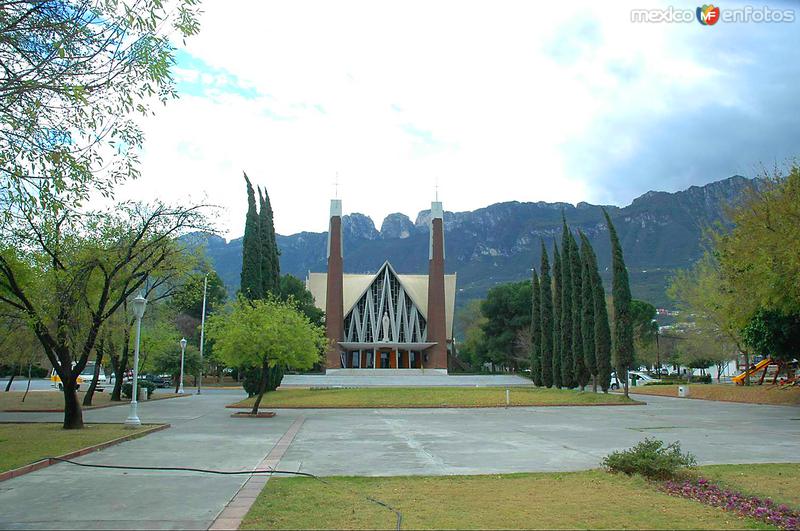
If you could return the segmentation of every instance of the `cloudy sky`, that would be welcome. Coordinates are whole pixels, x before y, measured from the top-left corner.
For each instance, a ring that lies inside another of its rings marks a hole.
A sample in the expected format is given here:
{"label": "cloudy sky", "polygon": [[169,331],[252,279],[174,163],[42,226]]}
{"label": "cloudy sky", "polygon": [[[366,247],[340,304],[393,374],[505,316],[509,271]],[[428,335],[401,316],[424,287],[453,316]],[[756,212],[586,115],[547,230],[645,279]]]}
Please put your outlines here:
{"label": "cloudy sky", "polygon": [[[624,205],[650,189],[673,191],[739,174],[748,176],[800,153],[800,98],[796,98],[800,68],[800,5],[771,3],[772,8],[794,8],[797,22],[764,24],[632,23],[631,9],[676,7],[694,10],[698,3],[637,1],[632,3],[499,1],[375,2],[204,0],[201,32],[179,51],[175,74],[181,96],[144,124],[143,176],[123,189],[124,198],[209,201],[223,207],[218,221],[228,239],[242,235],[246,204],[242,171],[271,194],[278,233],[327,230],[327,210],[337,176],[345,211],[369,214],[379,228],[385,214],[402,211],[414,219],[418,211],[429,207],[436,186],[447,210],[470,210],[505,200],[586,202]],[[727,1],[722,10],[738,7]]]}

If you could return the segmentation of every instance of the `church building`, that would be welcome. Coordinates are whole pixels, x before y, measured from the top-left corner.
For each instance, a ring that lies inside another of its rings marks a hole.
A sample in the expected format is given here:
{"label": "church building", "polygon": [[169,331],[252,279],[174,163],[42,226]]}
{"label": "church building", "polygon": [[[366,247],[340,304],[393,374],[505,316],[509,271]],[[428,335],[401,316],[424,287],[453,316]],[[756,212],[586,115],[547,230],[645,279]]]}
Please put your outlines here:
{"label": "church building", "polygon": [[306,284],[318,307],[326,312],[326,333],[331,346],[326,353],[326,369],[428,369],[446,372],[453,333],[453,321],[456,286],[456,274],[444,275],[444,231],[442,203],[437,201],[431,204],[428,275],[399,274],[387,260],[375,274],[343,274],[342,207],[341,200],[335,198],[331,203],[327,250],[327,273],[309,273]]}

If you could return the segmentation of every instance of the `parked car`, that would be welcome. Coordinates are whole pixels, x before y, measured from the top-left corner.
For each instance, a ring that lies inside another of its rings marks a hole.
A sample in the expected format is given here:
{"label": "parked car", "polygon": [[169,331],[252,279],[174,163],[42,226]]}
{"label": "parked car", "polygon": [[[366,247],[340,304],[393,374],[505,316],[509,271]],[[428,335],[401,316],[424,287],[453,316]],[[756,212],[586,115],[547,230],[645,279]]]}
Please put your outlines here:
{"label": "parked car", "polygon": [[[639,386],[657,382],[661,381],[652,377],[641,371],[628,371],[629,387]],[[622,388],[622,382],[616,377],[616,372],[611,372],[611,389],[616,390]],[[633,382],[634,378],[637,382]]]}
{"label": "parked car", "polygon": [[[77,389],[80,390],[81,388],[88,389],[94,379],[95,362],[87,362],[87,363],[83,370],[77,379]],[[101,365],[98,376],[98,382],[95,391],[103,392],[108,381],[105,374],[104,370]],[[50,373],[51,387],[60,390],[64,388],[61,380],[54,368]]]}
{"label": "parked car", "polygon": [[172,377],[166,374],[156,375],[150,374],[140,375],[140,380],[143,380],[151,382],[158,388],[167,388],[172,386]]}

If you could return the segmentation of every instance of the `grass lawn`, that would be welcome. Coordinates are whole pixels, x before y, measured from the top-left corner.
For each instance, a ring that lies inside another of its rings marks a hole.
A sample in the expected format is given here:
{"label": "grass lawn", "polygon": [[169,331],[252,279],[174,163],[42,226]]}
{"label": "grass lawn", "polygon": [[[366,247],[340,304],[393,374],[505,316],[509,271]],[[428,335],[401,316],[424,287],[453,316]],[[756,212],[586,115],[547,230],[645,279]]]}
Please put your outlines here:
{"label": "grass lawn", "polygon": [[433,477],[343,477],[325,478],[327,485],[310,478],[274,478],[269,481],[242,523],[241,529],[394,529],[396,521],[395,514],[364,499],[369,496],[393,506],[402,513],[404,529],[464,528],[473,529],[575,528],[654,529],[720,529],[771,528],[765,524],[692,501],[660,492],[640,478],[609,474],[599,470],[585,472]]}
{"label": "grass lawn", "polygon": [[0,423],[0,472],[20,467],[46,457],[57,456],[86,447],[98,444],[130,434],[138,430],[150,428],[146,425],[136,429],[127,429],[121,424],[86,424],[84,429],[76,430],[63,430],[60,423]]}
{"label": "grass lawn", "polygon": [[[0,411],[11,410],[59,410],[63,411],[64,397],[62,392],[58,391],[33,391],[29,392],[24,402],[21,401],[24,394],[22,391],[11,391],[9,392],[0,392]],[[107,391],[105,392],[95,392],[92,401],[93,405],[89,407],[85,407],[82,409],[90,409],[98,406],[129,404],[129,400],[124,399],[120,402],[110,402],[111,393]],[[173,393],[157,393],[152,396],[150,400],[155,400],[180,396]],[[86,392],[78,392],[78,400],[82,404],[83,398]]]}
{"label": "grass lawn", "polygon": [[792,507],[800,508],[800,463],[775,463],[771,464],[723,465],[714,465],[704,466],[699,469],[697,474],[722,485],[729,489],[738,491],[748,495],[771,498],[778,503],[783,503]]}
{"label": "grass lawn", "polygon": [[[368,408],[391,407],[484,407],[505,406],[505,387],[397,387],[395,388],[365,388],[316,390],[306,389],[284,389],[265,394],[261,403],[261,408],[330,408],[343,407]],[[541,405],[545,406],[568,405],[631,404],[638,403],[621,395],[528,387],[510,387],[510,402],[511,406],[530,405]],[[232,405],[231,407],[252,407],[255,398],[250,398]]]}
{"label": "grass lawn", "polygon": [[[800,387],[794,387],[786,389],[780,389],[772,385],[739,386],[732,384],[690,384],[689,389],[691,398],[711,400],[715,400],[750,403],[782,405],[800,405]],[[678,385],[650,385],[632,388],[629,392],[633,393],[677,397]]]}

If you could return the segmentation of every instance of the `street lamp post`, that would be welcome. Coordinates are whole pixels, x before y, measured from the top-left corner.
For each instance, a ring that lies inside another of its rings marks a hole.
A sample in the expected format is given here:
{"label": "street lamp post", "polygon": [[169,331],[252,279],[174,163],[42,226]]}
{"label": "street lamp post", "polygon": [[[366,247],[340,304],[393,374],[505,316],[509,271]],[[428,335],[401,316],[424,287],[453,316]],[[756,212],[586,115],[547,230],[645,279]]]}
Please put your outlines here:
{"label": "street lamp post", "polygon": [[199,375],[197,389],[197,394],[201,394],[202,379],[203,371],[203,358],[204,336],[204,325],[206,310],[206,299],[208,275],[210,273],[206,273],[204,280],[203,302],[202,306],[201,323],[200,350],[200,362]]}
{"label": "street lamp post", "polygon": [[130,413],[124,424],[126,427],[135,428],[140,426],[141,422],[138,416],[138,384],[138,368],[139,362],[140,340],[141,322],[146,306],[147,301],[141,294],[132,301],[134,315],[136,319],[136,338],[134,356],[133,376]]}
{"label": "street lamp post", "polygon": [[185,349],[187,344],[187,340],[183,337],[180,341],[181,351],[180,376],[178,394],[184,394],[184,369]]}

